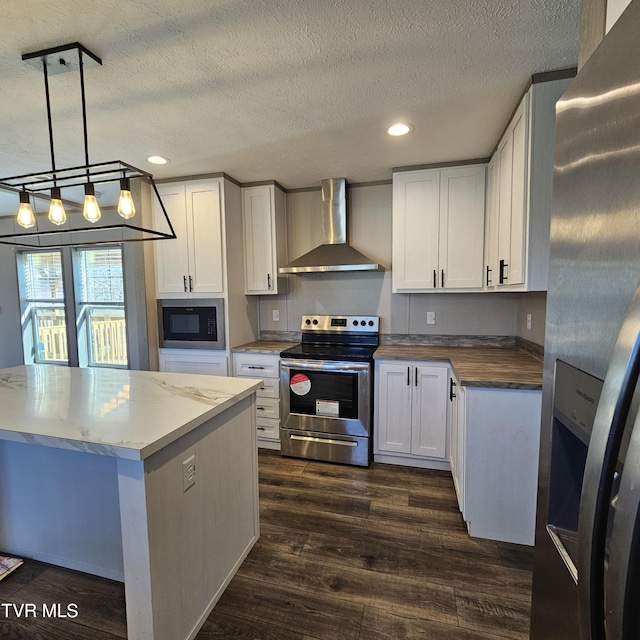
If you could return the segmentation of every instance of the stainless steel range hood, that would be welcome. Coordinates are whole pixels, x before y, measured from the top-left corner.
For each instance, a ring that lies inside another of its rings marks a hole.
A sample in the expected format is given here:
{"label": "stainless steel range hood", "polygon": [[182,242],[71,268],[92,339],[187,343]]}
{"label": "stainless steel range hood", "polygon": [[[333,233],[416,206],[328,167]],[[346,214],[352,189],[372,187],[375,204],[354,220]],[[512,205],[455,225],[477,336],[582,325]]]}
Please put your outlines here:
{"label": "stainless steel range hood", "polygon": [[322,217],[323,243],[314,249],[293,261],[286,266],[278,269],[280,274],[292,274],[343,271],[384,271],[384,267],[355,249],[348,244],[347,237],[346,179],[342,178],[322,180]]}

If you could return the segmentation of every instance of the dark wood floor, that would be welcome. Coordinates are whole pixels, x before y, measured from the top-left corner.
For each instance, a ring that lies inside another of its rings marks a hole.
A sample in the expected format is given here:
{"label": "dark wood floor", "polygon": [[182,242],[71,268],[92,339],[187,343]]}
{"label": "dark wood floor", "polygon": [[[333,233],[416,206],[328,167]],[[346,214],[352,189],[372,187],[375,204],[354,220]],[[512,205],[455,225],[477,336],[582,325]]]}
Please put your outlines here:
{"label": "dark wood floor", "polygon": [[[198,634],[197,640],[231,639],[244,640],[483,640],[528,638],[532,552],[530,548],[469,538],[458,510],[450,474],[377,464],[367,469],[281,458],[277,453],[260,451],[260,483],[261,537]],[[0,603],[44,603],[77,603],[79,614],[75,619],[18,618],[0,607],[0,637],[4,640],[113,640],[127,637],[122,584],[28,560],[25,565],[0,583]]]}

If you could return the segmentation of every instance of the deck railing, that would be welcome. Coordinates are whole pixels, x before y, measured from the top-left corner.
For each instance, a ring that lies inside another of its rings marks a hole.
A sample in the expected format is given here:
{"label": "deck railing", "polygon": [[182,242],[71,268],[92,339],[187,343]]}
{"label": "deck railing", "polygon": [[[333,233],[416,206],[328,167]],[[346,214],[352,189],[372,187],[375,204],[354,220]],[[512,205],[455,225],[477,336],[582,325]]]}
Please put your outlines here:
{"label": "deck railing", "polygon": [[[94,313],[88,315],[88,321],[90,336],[91,364],[116,365],[127,365],[126,317],[102,316]],[[65,317],[37,316],[38,356],[39,361],[61,362],[68,361],[68,353]]]}

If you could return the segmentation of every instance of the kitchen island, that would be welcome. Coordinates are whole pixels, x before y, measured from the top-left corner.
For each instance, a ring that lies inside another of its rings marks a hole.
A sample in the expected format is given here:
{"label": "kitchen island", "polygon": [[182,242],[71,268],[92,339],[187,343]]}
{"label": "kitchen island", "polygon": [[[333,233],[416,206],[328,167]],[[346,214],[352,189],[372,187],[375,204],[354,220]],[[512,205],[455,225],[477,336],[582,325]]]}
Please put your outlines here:
{"label": "kitchen island", "polygon": [[125,585],[128,635],[129,640],[179,640],[193,638],[259,535],[255,393],[261,381],[207,376],[107,369],[83,369],[43,365],[29,365],[0,370],[0,551],[28,557],[122,581]]}

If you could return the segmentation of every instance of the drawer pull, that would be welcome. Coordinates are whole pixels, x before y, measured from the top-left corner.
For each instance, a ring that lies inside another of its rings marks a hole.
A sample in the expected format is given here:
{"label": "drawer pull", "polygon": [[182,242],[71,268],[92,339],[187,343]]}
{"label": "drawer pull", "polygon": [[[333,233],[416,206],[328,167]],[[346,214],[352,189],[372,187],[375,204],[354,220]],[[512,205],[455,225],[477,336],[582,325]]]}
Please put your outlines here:
{"label": "drawer pull", "polygon": [[248,365],[247,368],[250,369],[259,370],[263,370],[266,368],[263,366]]}
{"label": "drawer pull", "polygon": [[258,426],[257,429],[257,430],[264,431],[266,430],[265,427]]}
{"label": "drawer pull", "polygon": [[265,407],[257,406],[256,409],[260,411],[264,411],[265,409]]}
{"label": "drawer pull", "polygon": [[311,442],[334,444],[341,445],[351,447],[358,447],[358,442],[336,440],[328,438],[321,438],[305,436],[291,435],[289,439],[298,441]]}

